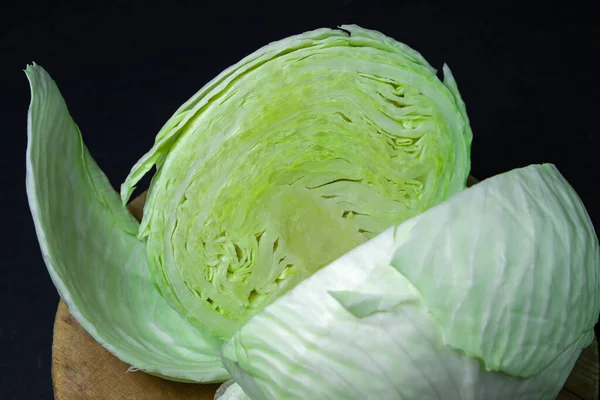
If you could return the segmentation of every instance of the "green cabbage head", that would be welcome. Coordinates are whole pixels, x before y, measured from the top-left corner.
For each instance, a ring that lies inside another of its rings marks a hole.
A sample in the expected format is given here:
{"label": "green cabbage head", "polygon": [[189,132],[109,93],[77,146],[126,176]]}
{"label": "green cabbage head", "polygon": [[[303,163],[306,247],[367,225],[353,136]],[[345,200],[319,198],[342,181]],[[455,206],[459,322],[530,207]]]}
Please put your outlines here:
{"label": "green cabbage head", "polygon": [[[88,151],[56,85],[44,69],[34,64],[25,70],[33,92],[28,117],[27,186],[29,202],[44,259],[57,290],[77,320],[104,347],[135,368],[176,381],[221,382],[233,376],[237,382],[225,391],[230,398],[281,399],[314,398],[314,392],[330,399],[436,398],[444,393],[478,394],[473,399],[503,386],[518,399],[554,378],[554,384],[542,395],[550,396],[563,382],[581,348],[588,343],[598,312],[598,243],[580,200],[554,167],[530,167],[529,172],[511,173],[463,192],[470,167],[471,132],[465,109],[450,70],[445,65],[443,82],[418,52],[380,33],[352,25],[334,29],[319,29],[266,45],[221,73],[178,109],[159,132],[151,149],[133,167],[118,195]],[[141,178],[155,168],[140,224],[124,207]],[[544,333],[546,328],[560,330],[553,338]]]}

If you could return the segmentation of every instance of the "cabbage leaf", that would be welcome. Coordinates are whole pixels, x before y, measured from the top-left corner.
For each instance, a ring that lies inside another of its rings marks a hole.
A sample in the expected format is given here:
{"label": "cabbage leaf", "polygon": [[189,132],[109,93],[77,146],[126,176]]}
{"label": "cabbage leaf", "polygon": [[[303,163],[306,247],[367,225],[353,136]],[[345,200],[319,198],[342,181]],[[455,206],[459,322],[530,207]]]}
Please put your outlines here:
{"label": "cabbage leaf", "polygon": [[600,265],[598,240],[580,198],[552,164],[529,166],[493,177],[455,195],[451,199],[399,225],[390,228],[326,266],[260,312],[229,339],[222,349],[223,362],[247,396],[254,400],[314,398],[317,392],[319,399],[552,399],[558,394],[581,351],[593,338],[593,328],[600,311],[598,295]]}

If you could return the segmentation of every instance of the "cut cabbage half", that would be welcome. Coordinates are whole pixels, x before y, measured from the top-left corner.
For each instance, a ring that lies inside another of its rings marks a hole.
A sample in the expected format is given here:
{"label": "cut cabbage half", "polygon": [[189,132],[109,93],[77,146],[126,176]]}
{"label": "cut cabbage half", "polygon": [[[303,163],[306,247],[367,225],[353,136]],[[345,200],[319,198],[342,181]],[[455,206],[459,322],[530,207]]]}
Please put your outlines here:
{"label": "cut cabbage half", "polygon": [[148,195],[139,237],[147,242],[148,261],[156,284],[168,303],[195,325],[226,339],[259,310],[325,265],[386,229],[426,210],[464,188],[470,167],[469,152],[472,137],[465,109],[449,69],[444,67],[444,84],[418,52],[379,33],[354,26],[344,26],[340,30],[321,29],[275,42],[253,53],[215,78],[180,108],[159,133],[152,149],[135,165],[122,187],[123,202],[127,201],[137,181],[155,165],[157,169]]}

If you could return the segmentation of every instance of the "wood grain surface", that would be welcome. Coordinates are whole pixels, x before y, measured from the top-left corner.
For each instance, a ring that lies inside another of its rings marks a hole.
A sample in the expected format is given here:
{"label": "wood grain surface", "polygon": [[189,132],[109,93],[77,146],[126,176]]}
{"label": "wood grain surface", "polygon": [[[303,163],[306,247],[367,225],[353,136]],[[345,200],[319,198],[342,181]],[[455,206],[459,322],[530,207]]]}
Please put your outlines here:
{"label": "wood grain surface", "polygon": [[[140,372],[127,372],[130,366],[111,354],[95,341],[78,323],[69,313],[67,306],[61,300],[57,310],[54,328],[52,359],[52,376],[56,400],[77,400],[81,399],[114,400],[126,399],[139,400],[177,399],[184,400],[212,400],[219,385],[207,385],[172,382]],[[598,344],[596,340],[592,345],[584,350],[558,398],[560,400],[599,400],[598,394],[599,371]],[[128,207],[137,220],[141,219],[145,193],[132,201]],[[472,185],[477,180],[470,180]]]}

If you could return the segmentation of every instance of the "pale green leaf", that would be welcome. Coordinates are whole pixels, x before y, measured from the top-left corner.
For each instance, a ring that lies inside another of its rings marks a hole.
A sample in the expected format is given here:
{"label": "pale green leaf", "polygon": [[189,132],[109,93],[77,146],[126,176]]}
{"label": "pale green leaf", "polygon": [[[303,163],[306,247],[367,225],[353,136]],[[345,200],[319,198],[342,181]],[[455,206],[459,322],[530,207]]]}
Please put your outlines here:
{"label": "pale green leaf", "polygon": [[531,377],[546,368],[569,346],[582,340],[585,346],[592,342],[600,308],[598,285],[600,268],[598,241],[592,224],[582,202],[569,184],[553,165],[545,164],[515,170],[484,181],[458,194],[444,204],[416,217],[408,232],[408,239],[395,253],[392,264],[411,281],[423,296],[425,304],[441,326],[447,344],[484,361],[486,368],[521,377]]}
{"label": "pale green leaf", "polygon": [[55,83],[44,69],[34,64],[25,70],[30,83],[32,94],[28,117],[27,175],[27,194],[43,257],[51,277],[60,295],[77,321],[101,344],[122,360],[144,371],[171,379],[204,382],[225,380],[229,376],[222,366],[218,355],[221,341],[192,327],[167,305],[153,285],[146,259],[145,246],[136,236],[139,225],[120,201],[118,195],[90,155]]}

